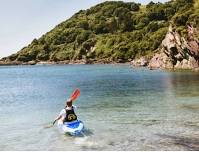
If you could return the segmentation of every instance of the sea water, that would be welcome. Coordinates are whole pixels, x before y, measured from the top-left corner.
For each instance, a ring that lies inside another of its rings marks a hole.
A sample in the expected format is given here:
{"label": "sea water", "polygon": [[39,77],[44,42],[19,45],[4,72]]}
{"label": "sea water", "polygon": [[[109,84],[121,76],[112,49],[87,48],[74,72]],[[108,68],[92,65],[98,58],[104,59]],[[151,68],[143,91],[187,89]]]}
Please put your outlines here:
{"label": "sea water", "polygon": [[[175,72],[159,70],[150,70],[146,68],[133,68],[128,65],[38,65],[34,66],[0,66],[0,150],[101,150],[198,150],[199,130],[199,73],[195,73],[186,71],[182,72]],[[81,96],[73,103],[78,107],[76,111],[78,118],[84,122],[86,129],[83,136],[79,137],[74,137],[61,134],[56,125],[52,126],[53,121],[65,104],[66,100],[76,87],[81,90]]]}

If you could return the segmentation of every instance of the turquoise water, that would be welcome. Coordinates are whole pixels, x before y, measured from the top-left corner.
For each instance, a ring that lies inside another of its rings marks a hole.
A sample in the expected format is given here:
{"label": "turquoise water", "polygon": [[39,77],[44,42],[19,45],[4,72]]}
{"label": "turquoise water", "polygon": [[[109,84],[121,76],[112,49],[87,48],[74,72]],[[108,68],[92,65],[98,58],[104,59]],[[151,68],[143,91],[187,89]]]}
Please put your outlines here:
{"label": "turquoise water", "polygon": [[[4,66],[0,67],[0,146],[0,150],[197,150],[199,130],[199,73],[185,72],[170,72],[158,70],[151,71],[145,68],[133,68],[127,65],[41,65],[39,66]],[[81,91],[81,95],[75,103],[79,107],[76,112],[78,116],[84,123],[86,127],[86,131],[84,137],[74,137],[63,135],[59,132],[56,126],[50,128],[50,124],[64,106],[65,100],[77,86]]]}

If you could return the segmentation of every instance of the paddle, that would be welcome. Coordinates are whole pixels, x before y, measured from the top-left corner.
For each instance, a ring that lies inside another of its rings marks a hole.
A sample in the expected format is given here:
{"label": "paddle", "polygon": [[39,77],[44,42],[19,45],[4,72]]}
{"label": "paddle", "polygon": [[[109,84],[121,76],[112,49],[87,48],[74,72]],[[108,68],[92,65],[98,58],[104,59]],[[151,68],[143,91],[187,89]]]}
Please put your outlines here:
{"label": "paddle", "polygon": [[77,87],[77,89],[75,89],[73,93],[72,93],[70,97],[71,101],[73,101],[77,99],[80,95],[80,91]]}

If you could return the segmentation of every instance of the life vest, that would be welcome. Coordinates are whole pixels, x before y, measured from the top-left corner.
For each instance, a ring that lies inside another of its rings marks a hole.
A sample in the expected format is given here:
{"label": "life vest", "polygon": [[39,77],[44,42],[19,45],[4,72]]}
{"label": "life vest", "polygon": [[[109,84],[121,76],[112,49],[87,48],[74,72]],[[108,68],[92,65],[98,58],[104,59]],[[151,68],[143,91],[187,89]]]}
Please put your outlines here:
{"label": "life vest", "polygon": [[70,110],[66,109],[65,108],[66,112],[66,116],[63,122],[70,122],[78,119],[77,118],[77,117],[74,111],[73,106]]}

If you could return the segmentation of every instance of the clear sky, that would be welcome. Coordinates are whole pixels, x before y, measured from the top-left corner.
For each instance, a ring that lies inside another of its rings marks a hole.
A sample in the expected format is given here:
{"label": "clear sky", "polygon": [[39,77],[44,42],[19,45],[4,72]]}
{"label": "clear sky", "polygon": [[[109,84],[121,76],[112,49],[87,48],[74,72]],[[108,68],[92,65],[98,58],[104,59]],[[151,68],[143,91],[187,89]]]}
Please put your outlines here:
{"label": "clear sky", "polygon": [[[99,3],[106,1],[107,0],[0,0],[0,58],[7,56],[18,51],[22,48],[27,45],[35,38],[39,38],[39,37],[55,27],[56,25],[72,16],[75,13],[82,9],[87,9]],[[138,2],[144,4],[148,4],[151,0],[134,0],[134,2]],[[169,0],[152,0],[157,3],[159,1],[164,2]],[[131,0],[123,0],[126,1],[133,1]]]}

